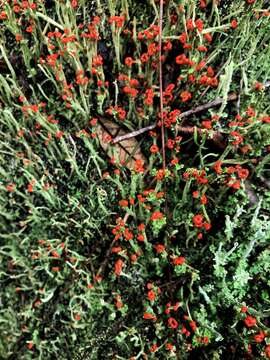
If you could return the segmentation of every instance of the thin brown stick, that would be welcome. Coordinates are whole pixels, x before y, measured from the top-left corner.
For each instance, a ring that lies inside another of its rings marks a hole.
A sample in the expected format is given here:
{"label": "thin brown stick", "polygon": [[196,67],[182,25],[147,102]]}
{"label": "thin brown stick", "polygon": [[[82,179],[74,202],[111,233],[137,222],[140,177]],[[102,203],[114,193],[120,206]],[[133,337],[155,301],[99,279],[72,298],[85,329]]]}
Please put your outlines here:
{"label": "thin brown stick", "polygon": [[[179,119],[195,114],[209,109],[220,105],[223,103],[224,99],[219,97],[214,100],[207,103],[199,106],[193,109],[187,111],[179,115]],[[235,93],[228,95],[227,101],[233,101],[237,99],[238,97],[239,96]]]}
{"label": "thin brown stick", "polygon": [[[221,105],[224,100],[224,99],[219,97],[214,100],[187,111],[179,115],[178,119],[181,119],[189,116],[209,109],[217,106]],[[113,139],[113,143],[117,143],[137,136],[151,130],[155,129],[157,126],[157,124],[153,124],[148,126],[132,132],[115,138]],[[228,96],[227,101],[233,101],[237,99],[238,95],[234,93]],[[179,125],[174,128],[178,131],[178,132],[183,131],[184,128]]]}
{"label": "thin brown stick", "polygon": [[163,103],[163,85],[162,80],[163,82],[162,61],[162,33],[163,13],[163,0],[160,0],[160,6],[159,27],[159,82],[160,102],[160,108],[161,128],[162,148],[163,169],[164,172],[166,168],[166,164],[165,141],[165,131],[164,124]]}
{"label": "thin brown stick", "polygon": [[[178,127],[177,128],[178,132],[182,133],[183,134],[193,134],[197,129],[197,131],[200,135],[204,134],[208,134],[209,130],[208,129],[204,129],[198,128],[195,126],[188,126],[182,127],[184,126],[180,126]],[[222,132],[216,131],[214,132],[214,136],[218,134],[222,134],[220,133]]]}
{"label": "thin brown stick", "polygon": [[122,141],[135,137],[148,131],[150,131],[156,128],[157,124],[153,124],[135,131],[133,131],[127,134],[115,137],[112,141],[114,143],[122,142]]}

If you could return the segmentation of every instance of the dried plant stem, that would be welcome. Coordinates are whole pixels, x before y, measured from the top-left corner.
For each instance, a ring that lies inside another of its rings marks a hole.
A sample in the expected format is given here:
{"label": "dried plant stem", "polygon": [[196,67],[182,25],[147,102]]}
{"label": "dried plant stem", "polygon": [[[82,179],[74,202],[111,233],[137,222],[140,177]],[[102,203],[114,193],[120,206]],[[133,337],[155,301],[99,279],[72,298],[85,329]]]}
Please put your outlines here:
{"label": "dried plant stem", "polygon": [[162,33],[163,13],[163,0],[160,0],[160,5],[159,26],[159,82],[160,102],[160,107],[161,127],[162,147],[163,171],[164,169],[164,172],[166,168],[166,164],[165,141],[165,131],[164,124],[163,103],[163,86],[162,82],[163,78],[162,65]]}
{"label": "dried plant stem", "polygon": [[132,132],[127,134],[115,137],[112,142],[115,143],[122,142],[124,140],[129,139],[133,137],[135,137],[144,133],[148,131],[152,130],[156,128],[157,124],[153,124],[148,126]]}
{"label": "dried plant stem", "polygon": [[[178,119],[181,119],[189,116],[209,109],[218,106],[222,104],[223,100],[224,99],[219,97],[214,100],[187,111],[179,115]],[[132,132],[121,136],[119,136],[113,139],[113,143],[117,143],[122,141],[142,134],[145,132],[152,130],[156,128],[157,124],[153,124],[148,126]],[[175,128],[176,131],[184,133],[191,133],[192,128],[194,133],[194,127],[185,127],[178,125]],[[227,101],[233,101],[237,99],[238,95],[234,93],[229,95]],[[200,130],[202,129],[198,129],[200,133]]]}

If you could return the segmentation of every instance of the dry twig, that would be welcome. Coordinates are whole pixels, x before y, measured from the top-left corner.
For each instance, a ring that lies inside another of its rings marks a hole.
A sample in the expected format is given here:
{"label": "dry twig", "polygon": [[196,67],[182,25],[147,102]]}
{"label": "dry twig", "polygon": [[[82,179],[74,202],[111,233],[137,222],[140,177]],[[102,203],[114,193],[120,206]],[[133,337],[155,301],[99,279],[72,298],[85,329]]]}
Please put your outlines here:
{"label": "dry twig", "polygon": [[[178,119],[181,119],[189,116],[209,109],[218,106],[222,104],[223,100],[224,99],[219,97],[214,100],[187,111],[179,115]],[[155,129],[157,126],[157,124],[153,124],[148,126],[124,135],[122,136],[118,136],[112,140],[114,144],[122,141],[139,135],[144,133],[145,132]],[[193,133],[194,131],[194,127],[183,127],[179,125],[175,127],[176,131],[184,133]],[[227,101],[233,101],[237,99],[238,95],[234,93],[229,95]],[[216,132],[216,136],[220,138],[222,135],[218,132]],[[197,130],[201,130],[203,129],[199,129]],[[192,131],[190,130],[193,129]]]}
{"label": "dry twig", "polygon": [[161,127],[162,148],[163,167],[163,171],[165,171],[166,167],[165,146],[165,133],[164,124],[163,103],[163,87],[162,80],[163,82],[162,62],[162,33],[163,13],[163,0],[160,0],[160,6],[159,27],[159,81],[160,101],[160,107]]}

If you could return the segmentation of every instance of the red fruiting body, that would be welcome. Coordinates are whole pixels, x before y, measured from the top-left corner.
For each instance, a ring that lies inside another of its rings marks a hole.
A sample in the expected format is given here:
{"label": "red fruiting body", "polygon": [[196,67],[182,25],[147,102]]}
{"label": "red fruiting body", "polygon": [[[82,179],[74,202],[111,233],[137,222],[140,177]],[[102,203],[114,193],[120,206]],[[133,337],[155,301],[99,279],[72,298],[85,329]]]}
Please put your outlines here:
{"label": "red fruiting body", "polygon": [[249,315],[244,319],[244,321],[246,326],[248,327],[252,327],[256,326],[257,321],[256,320],[255,318]]}
{"label": "red fruiting body", "polygon": [[168,320],[168,326],[173,329],[176,329],[178,326],[178,322],[172,317],[171,316]]}

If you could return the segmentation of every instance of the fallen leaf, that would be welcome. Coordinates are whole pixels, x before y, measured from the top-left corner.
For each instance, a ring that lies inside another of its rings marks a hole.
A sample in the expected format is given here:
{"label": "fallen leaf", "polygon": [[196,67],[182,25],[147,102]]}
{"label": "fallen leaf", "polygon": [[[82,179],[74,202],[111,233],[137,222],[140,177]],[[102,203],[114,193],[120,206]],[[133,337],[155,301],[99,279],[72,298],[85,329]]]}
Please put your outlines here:
{"label": "fallen leaf", "polygon": [[146,159],[142,153],[138,141],[134,138],[127,139],[115,144],[112,143],[112,139],[117,136],[125,135],[126,133],[119,125],[109,120],[103,120],[102,123],[103,124],[99,123],[96,128],[96,133],[102,148],[107,153],[109,157],[114,159],[116,164],[121,164],[127,166],[130,170],[134,169],[136,159],[137,160],[141,160],[141,164],[142,166],[146,163]]}

